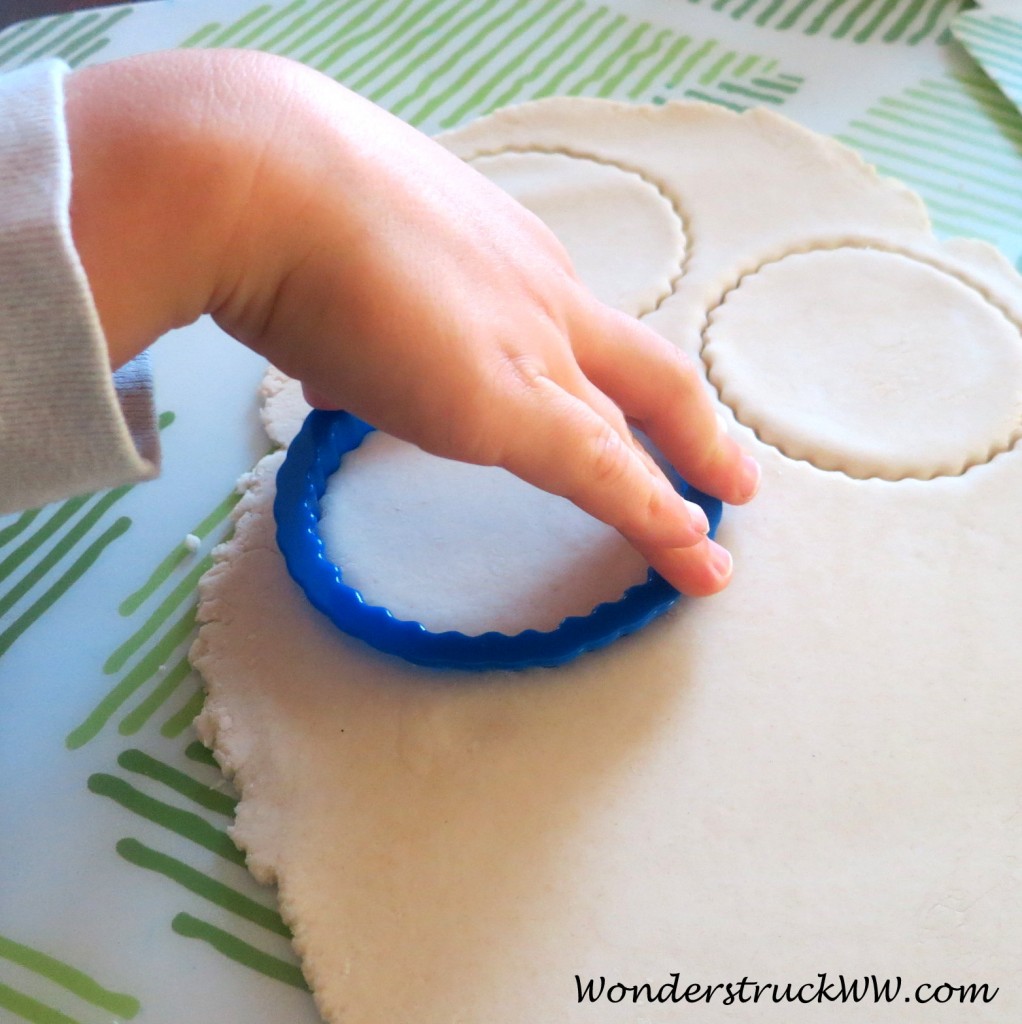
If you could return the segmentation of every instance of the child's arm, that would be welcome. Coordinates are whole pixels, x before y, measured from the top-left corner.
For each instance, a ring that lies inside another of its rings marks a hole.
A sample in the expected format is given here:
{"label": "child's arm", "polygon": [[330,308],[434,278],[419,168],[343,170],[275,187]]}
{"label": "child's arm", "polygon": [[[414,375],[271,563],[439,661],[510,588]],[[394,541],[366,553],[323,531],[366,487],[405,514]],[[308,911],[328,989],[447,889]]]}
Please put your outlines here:
{"label": "child's arm", "polygon": [[52,62],[0,74],[0,513],[4,514],[100,489],[136,482],[157,474],[160,452],[148,373],[134,362],[118,372],[116,391],[110,373],[108,351],[84,273],[73,244],[70,223],[70,159],[66,140],[62,83],[65,69]]}
{"label": "child's arm", "polygon": [[685,477],[732,504],[749,499],[759,478],[755,465],[720,430],[698,374],[674,348],[641,324],[600,304],[577,281],[562,247],[536,218],[426,137],[326,78],[298,64],[254,52],[184,51],[145,56],[76,72],[67,81],[67,111],[73,169],[72,226],[115,364],[128,359],[164,332],[210,311],[223,328],[302,381],[312,403],[347,408],[382,428],[440,455],[506,467],[529,481],[567,497],[620,530],[661,573],[689,594],[709,594],[725,586],[731,570],[727,553],[704,537],[699,512],[681,500],[630,435],[625,416],[646,430]]}

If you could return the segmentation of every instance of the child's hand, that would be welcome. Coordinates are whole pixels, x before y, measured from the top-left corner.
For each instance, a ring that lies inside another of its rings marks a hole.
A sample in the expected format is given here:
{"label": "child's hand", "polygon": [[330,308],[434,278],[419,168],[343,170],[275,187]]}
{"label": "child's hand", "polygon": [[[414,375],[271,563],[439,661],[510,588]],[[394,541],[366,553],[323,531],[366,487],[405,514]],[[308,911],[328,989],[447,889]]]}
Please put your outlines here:
{"label": "child's hand", "polygon": [[197,51],[152,55],[75,73],[68,84],[68,113],[75,178],[72,209],[74,231],[115,361],[127,359],[165,331],[210,311],[226,330],[302,381],[312,404],[343,408],[438,455],[506,467],[534,484],[563,495],[620,530],[664,576],[688,594],[710,594],[724,587],[730,575],[729,555],[706,537],[702,512],[682,501],[630,434],[628,420],[644,428],[688,481],[734,504],[752,497],[759,477],[755,466],[721,431],[699,376],[678,351],[642,324],[601,304],[577,281],[562,247],[542,223],[425,136],[302,65],[256,53]]}

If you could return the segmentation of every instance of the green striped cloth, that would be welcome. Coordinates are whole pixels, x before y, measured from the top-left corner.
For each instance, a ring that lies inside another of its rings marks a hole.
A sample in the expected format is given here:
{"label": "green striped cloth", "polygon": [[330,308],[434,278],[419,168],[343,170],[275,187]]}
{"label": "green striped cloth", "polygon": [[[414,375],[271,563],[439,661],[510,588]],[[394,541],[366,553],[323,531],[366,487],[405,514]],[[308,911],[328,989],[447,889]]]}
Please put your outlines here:
{"label": "green striped cloth", "polygon": [[1015,5],[1017,12],[1016,16],[984,10],[967,12],[956,18],[952,24],[952,31],[954,35],[1015,105],[1022,111],[1022,4]]}

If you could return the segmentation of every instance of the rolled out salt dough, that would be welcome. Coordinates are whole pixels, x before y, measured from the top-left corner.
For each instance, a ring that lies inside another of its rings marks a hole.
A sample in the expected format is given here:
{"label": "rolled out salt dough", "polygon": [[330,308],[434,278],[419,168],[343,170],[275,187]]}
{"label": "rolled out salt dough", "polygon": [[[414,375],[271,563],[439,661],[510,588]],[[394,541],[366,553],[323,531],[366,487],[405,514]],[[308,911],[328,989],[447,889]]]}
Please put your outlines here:
{"label": "rolled out salt dough", "polygon": [[[322,1015],[333,1024],[472,1024],[790,1021],[1015,1022],[1022,1018],[1022,650],[1017,623],[1022,587],[1022,546],[1016,542],[1022,463],[1008,423],[1020,413],[1017,376],[1022,283],[994,250],[973,242],[936,243],[916,197],[874,174],[851,152],[772,115],[677,104],[654,109],[556,99],[498,113],[444,140],[468,161],[500,150],[569,154],[636,173],[683,215],[684,272],[647,320],[680,347],[709,362],[731,430],[764,464],[763,491],[752,505],[727,511],[722,536],[738,566],[731,587],[713,599],[686,602],[642,632],[560,669],[465,676],[415,669],[345,638],[312,609],[289,579],[274,544],[270,509],[281,452],[262,460],[238,506],[237,530],[202,583],[201,632],[192,656],[209,686],[199,730],[242,792],[234,834],[257,878],[274,882]],[[749,981],[797,988],[821,975],[902,977],[894,1004],[846,1003],[727,1005],[724,989],[696,1004],[579,1002],[576,977],[674,989]],[[898,258],[914,285],[884,297],[886,312],[847,296],[827,270],[846,255],[846,288],[861,289],[861,265]],[[285,442],[301,419],[292,384],[275,374],[267,384],[271,436]],[[993,1002],[919,1006],[911,1001],[917,985],[988,983]],[[606,238],[599,211],[550,173],[576,238]],[[933,337],[916,329],[938,304],[952,322]],[[898,424],[890,445],[871,441],[884,416]],[[400,585],[400,554],[384,570]]]}

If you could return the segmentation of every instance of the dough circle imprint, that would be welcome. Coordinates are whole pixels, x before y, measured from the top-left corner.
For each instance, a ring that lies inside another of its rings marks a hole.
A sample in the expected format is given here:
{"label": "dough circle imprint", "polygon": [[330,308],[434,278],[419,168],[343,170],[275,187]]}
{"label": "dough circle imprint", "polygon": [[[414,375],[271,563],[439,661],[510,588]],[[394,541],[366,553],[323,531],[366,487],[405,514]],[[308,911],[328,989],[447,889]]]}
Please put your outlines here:
{"label": "dough circle imprint", "polygon": [[[620,536],[564,500],[530,487],[499,467],[469,466],[425,454],[411,444],[381,435],[349,413],[313,411],[292,443],[278,477],[274,506],[278,543],[291,574],[313,604],[343,631],[380,650],[421,665],[457,669],[507,669],[559,665],[641,628],[675,604],[678,592],[644,563]],[[721,501],[695,492],[674,475],[672,482],[689,499],[705,509],[712,537],[721,516]],[[363,470],[344,473],[341,464],[348,454]],[[391,588],[396,599],[380,604],[377,595]],[[409,572],[420,598],[408,601]],[[501,528],[491,532],[484,524],[503,517]],[[401,506],[412,508],[412,515],[400,515]],[[387,579],[388,564],[397,584]]]}
{"label": "dough circle imprint", "polygon": [[903,253],[841,246],[785,256],[744,277],[710,315],[702,352],[712,381],[737,418],[786,455],[858,478],[925,479],[958,474],[1010,448],[1019,437],[1022,408],[1022,345],[1018,326],[967,282]]}
{"label": "dough circle imprint", "polygon": [[[669,295],[682,271],[686,248],[685,233],[679,213],[669,199],[649,179],[615,164],[560,152],[508,151],[476,157],[469,163],[542,220],[565,246],[582,281],[606,303],[636,317],[652,311]],[[600,210],[600,217],[593,217],[592,210]]]}

